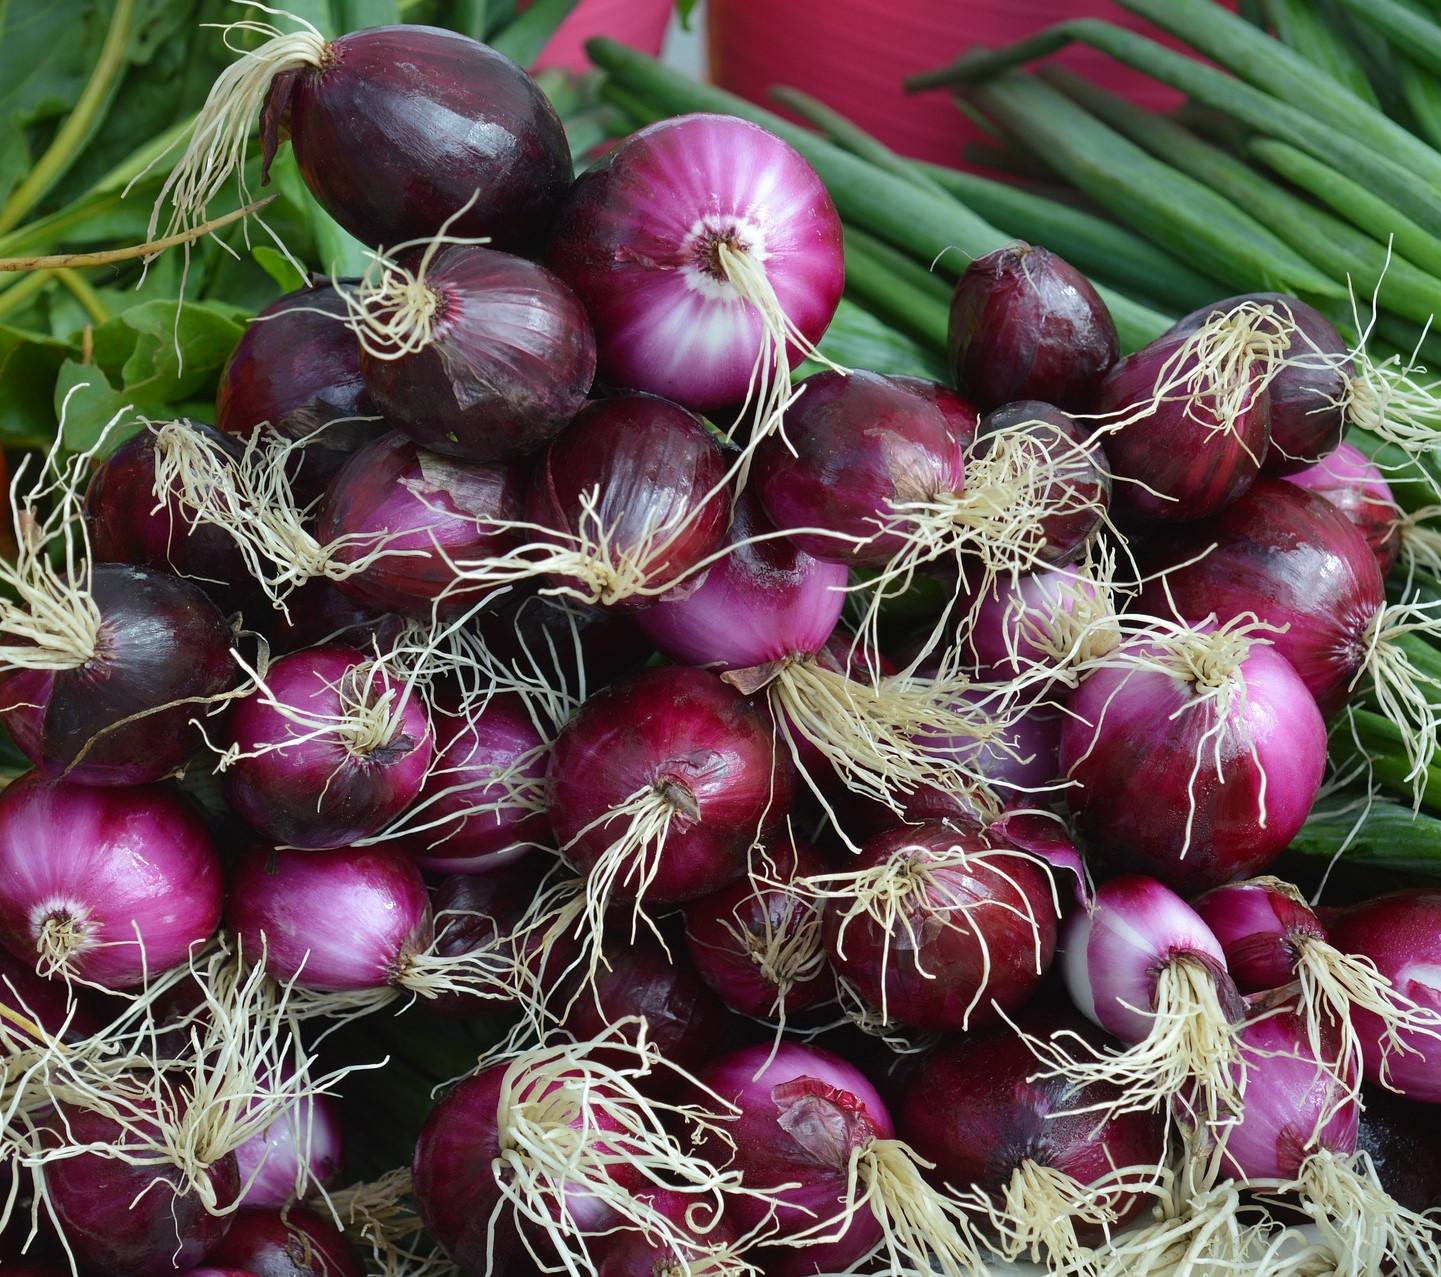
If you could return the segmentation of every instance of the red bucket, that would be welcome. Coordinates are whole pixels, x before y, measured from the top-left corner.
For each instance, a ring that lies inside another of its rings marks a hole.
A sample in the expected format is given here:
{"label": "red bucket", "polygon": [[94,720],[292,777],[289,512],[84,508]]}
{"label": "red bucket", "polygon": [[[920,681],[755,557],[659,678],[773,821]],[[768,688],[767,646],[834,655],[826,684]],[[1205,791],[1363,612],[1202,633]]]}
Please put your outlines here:
{"label": "red bucket", "polygon": [[[1107,0],[708,0],[708,29],[712,76],[721,87],[774,109],[766,94],[771,85],[787,84],[819,98],[903,154],[940,163],[958,164],[965,144],[986,136],[942,91],[910,96],[901,87],[906,76],[940,65],[973,44],[998,47],[1029,36],[1057,22],[1078,17],[1101,17],[1158,38],[1156,29]],[[1063,51],[1058,60],[1115,92],[1153,109],[1171,109],[1181,101],[1176,91],[1089,48],[1078,46]]]}
{"label": "red bucket", "polygon": [[[533,64],[534,70],[556,67],[579,72],[589,69],[590,65],[584,51],[584,43],[592,37],[603,35],[654,56],[660,52],[672,9],[673,0],[583,0],[566,18]],[[525,8],[531,0],[524,0],[520,7]]]}

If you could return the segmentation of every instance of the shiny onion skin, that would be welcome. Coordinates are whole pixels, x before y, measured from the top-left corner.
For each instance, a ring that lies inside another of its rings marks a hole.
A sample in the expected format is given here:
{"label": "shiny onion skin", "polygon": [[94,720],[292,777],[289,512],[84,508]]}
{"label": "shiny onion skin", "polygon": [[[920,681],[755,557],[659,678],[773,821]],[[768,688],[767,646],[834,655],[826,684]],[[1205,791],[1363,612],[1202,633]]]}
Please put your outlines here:
{"label": "shiny onion skin", "polygon": [[275,662],[266,673],[266,684],[274,702],[325,720],[344,712],[340,689],[348,685],[368,696],[398,691],[398,720],[392,716],[386,739],[374,748],[353,749],[337,728],[315,735],[290,720],[258,692],[241,700],[230,710],[229,740],[243,753],[260,749],[266,752],[236,760],[224,773],[223,786],[228,803],[253,829],[277,844],[316,850],[342,847],[380,831],[416,799],[432,758],[432,739],[425,709],[416,694],[400,691],[392,680],[378,670],[365,671],[366,655],[357,649],[335,644],[294,653]]}
{"label": "shiny onion skin", "polygon": [[858,371],[847,375],[825,370],[804,380],[800,398],[787,410],[784,436],[773,435],[758,447],[750,481],[768,518],[780,529],[816,528],[864,540],[864,546],[813,532],[796,532],[791,540],[814,557],[861,566],[883,566],[907,545],[903,533],[882,528],[898,504],[932,499],[962,491],[965,477],[964,447],[935,403],[883,375]]}
{"label": "shiny onion skin", "polygon": [[243,1209],[235,1215],[233,1224],[220,1245],[206,1257],[207,1263],[264,1277],[364,1277],[365,1270],[350,1243],[329,1220],[304,1206],[284,1204],[284,1208]]}
{"label": "shiny onion skin", "polygon": [[242,1201],[246,1207],[287,1207],[298,1192],[309,1193],[318,1185],[333,1187],[341,1170],[344,1144],[338,1101],[324,1094],[299,1099],[294,1109],[272,1122],[267,1128],[239,1147],[235,1153],[240,1179],[243,1186]]}
{"label": "shiny onion skin", "polygon": [[1270,305],[1289,315],[1298,330],[1291,338],[1285,355],[1293,361],[1280,370],[1269,385],[1271,444],[1262,466],[1268,474],[1285,475],[1315,464],[1333,452],[1341,441],[1346,422],[1346,398],[1354,370],[1347,341],[1322,313],[1296,298],[1276,293],[1255,293],[1223,299],[1193,312],[1175,323],[1166,336],[1191,332],[1213,314],[1224,313],[1245,302]]}
{"label": "shiny onion skin", "polygon": [[366,388],[360,370],[360,347],[354,334],[343,321],[348,313],[343,294],[353,291],[354,281],[339,284],[317,283],[283,296],[260,311],[244,333],[221,372],[216,399],[216,423],[221,432],[247,439],[263,424],[288,441],[306,440],[292,481],[298,498],[305,503],[318,496],[351,454],[388,430]]}
{"label": "shiny onion skin", "polygon": [[1327,931],[1297,891],[1276,879],[1261,878],[1218,886],[1191,901],[1193,907],[1219,941],[1225,953],[1226,966],[1242,993],[1252,994],[1281,988],[1294,981],[1299,940],[1327,941]]}
{"label": "shiny onion skin", "polygon": [[[54,1160],[45,1168],[46,1192],[60,1229],[82,1270],[114,1277],[156,1277],[187,1272],[213,1251],[232,1225],[233,1214],[209,1214],[193,1191],[178,1191],[181,1173],[166,1165],[133,1166],[88,1150]],[[68,1106],[58,1118],[52,1137],[74,1148],[99,1147],[120,1143],[124,1133],[118,1123],[98,1113]],[[220,1159],[204,1171],[220,1210],[234,1204],[241,1186],[233,1153]]]}
{"label": "shiny onion skin", "polygon": [[73,976],[120,990],[181,964],[216,931],[223,903],[223,881],[220,861],[200,813],[180,794],[163,787],[90,787],[50,780],[31,772],[0,793],[0,940],[13,955],[33,968],[39,960]]}
{"label": "shiny onion skin", "polygon": [[[673,403],[650,395],[627,395],[591,403],[535,462],[527,497],[527,520],[551,531],[561,549],[579,547],[597,567],[597,579],[555,578],[605,607],[629,611],[649,606],[668,583],[676,583],[680,592],[699,583],[698,576],[680,580],[723,545],[732,497],[724,482],[728,470],[724,454],[697,416]],[[621,556],[634,564],[637,576],[648,592],[615,591],[612,568]]]}
{"label": "shiny onion skin", "polygon": [[495,461],[519,457],[536,450],[558,434],[583,406],[595,372],[594,337],[581,303],[550,271],[529,261],[480,246],[460,244],[441,247],[431,258],[414,251],[399,258],[398,266],[423,282],[436,307],[428,322],[428,337],[406,352],[384,342],[362,348],[361,368],[368,390],[390,424],[431,452],[470,461]]}
{"label": "shiny onion skin", "polygon": [[424,26],[375,26],[326,43],[321,64],[286,70],[273,80],[260,125],[267,169],[282,137],[288,135],[307,187],[347,231],[374,247],[432,237],[458,212],[447,233],[459,237],[488,237],[495,247],[522,252],[542,245],[574,172],[564,129],[548,98],[520,67],[490,47],[458,33]]}
{"label": "shiny onion skin", "polygon": [[1356,1146],[1371,1158],[1380,1181],[1391,1197],[1406,1209],[1421,1213],[1441,1206],[1441,1109],[1399,1098],[1384,1090],[1368,1089],[1364,1095]]}
{"label": "shiny onion skin", "polygon": [[1366,631],[1385,603],[1384,585],[1374,554],[1354,526],[1327,499],[1280,480],[1264,480],[1217,518],[1167,537],[1162,566],[1176,565],[1166,574],[1167,594],[1184,620],[1197,624],[1213,613],[1221,623],[1248,611],[1286,631],[1270,635],[1276,652],[1285,657],[1304,682],[1327,717],[1345,704],[1366,658]]}
{"label": "shiny onion skin", "polygon": [[504,553],[517,542],[514,533],[495,525],[520,518],[525,480],[519,467],[504,463],[465,463],[423,451],[403,434],[389,433],[355,453],[328,487],[316,534],[323,545],[354,537],[336,548],[333,558],[342,563],[356,562],[381,543],[395,555],[380,557],[357,574],[346,576],[336,587],[370,609],[429,618],[437,601],[456,609],[469,601],[455,563]]}
{"label": "shiny onion skin", "polygon": [[1089,410],[1101,380],[1120,355],[1116,327],[1104,303],[1084,274],[1044,248],[1017,242],[974,259],[958,281],[951,302],[948,343],[952,375],[958,387],[986,412],[1017,400],[1041,399],[1072,413]]}
{"label": "shiny onion skin", "polygon": [[[720,244],[738,250],[762,270],[789,323],[812,345],[820,339],[833,315],[845,284],[841,224],[829,195],[815,171],[787,144],[755,124],[727,116],[689,115],[666,120],[632,133],[577,179],[552,237],[547,261],[578,293],[596,325],[601,379],[616,386],[659,394],[700,412],[727,407],[745,401],[754,368],[768,354],[765,328],[758,310],[730,283],[719,257]],[[793,338],[787,344],[787,363],[794,368],[804,353]]]}
{"label": "shiny onion skin", "polygon": [[643,898],[653,904],[679,903],[717,891],[745,873],[747,849],[765,827],[787,815],[794,789],[794,773],[788,760],[776,750],[772,728],[763,713],[712,672],[664,666],[616,683],[588,700],[557,738],[550,760],[552,826],[565,855],[585,873],[607,854],[626,822],[601,823],[606,815],[638,793],[651,792],[672,810],[669,825],[656,854],[656,873]]}
{"label": "shiny onion skin", "polygon": [[15,744],[41,770],[89,785],[135,785],[158,780],[178,770],[202,741],[190,721],[204,712],[200,700],[221,694],[235,685],[237,672],[230,656],[231,634],[220,613],[197,584],[154,570],[122,564],[96,564],[90,571],[90,594],[101,616],[95,652],[84,664],[62,671],[18,670],[0,674],[0,715]]}
{"label": "shiny onion skin", "polygon": [[[1326,726],[1305,685],[1278,650],[1256,643],[1226,675],[1226,684],[1214,691],[1200,683],[1194,668],[1171,663],[1167,655],[1144,644],[1131,649],[1140,665],[1107,666],[1093,671],[1067,699],[1060,737],[1059,765],[1071,785],[1064,793],[1079,830],[1095,854],[1114,866],[1149,874],[1185,895],[1263,871],[1281,854],[1304,823],[1319,790],[1326,762]],[[1148,658],[1153,654],[1165,664],[1159,669]]]}
{"label": "shiny onion skin", "polygon": [[980,424],[981,414],[974,404],[958,392],[943,384],[920,377],[898,374],[889,374],[891,381],[925,399],[941,412],[954,437],[964,450],[969,449],[976,437]]}
{"label": "shiny onion skin", "polygon": [[1046,865],[972,824],[932,822],[886,831],[870,839],[845,870],[899,876],[909,883],[891,928],[869,912],[846,913],[861,902],[833,894],[826,904],[825,943],[833,967],[854,989],[869,1010],[886,1023],[940,1031],[964,1031],[1023,1005],[1037,989],[1055,955],[1058,918]]}
{"label": "shiny onion skin", "polygon": [[[1370,958],[1398,991],[1424,1009],[1441,1015],[1441,896],[1441,892],[1419,888],[1393,892],[1347,909],[1331,924],[1332,941],[1340,950]],[[1366,1078],[1413,1100],[1441,1104],[1441,1041],[1421,1033],[1401,1030],[1401,1040],[1406,1049],[1382,1055],[1383,1027],[1372,1012],[1356,1009],[1352,1022],[1361,1039]]]}
{"label": "shiny onion skin", "polygon": [[1322,460],[1284,476],[1288,481],[1323,497],[1343,513],[1370,545],[1383,576],[1389,574],[1399,558],[1402,541],[1400,510],[1391,488],[1378,466],[1354,445],[1344,442]]}

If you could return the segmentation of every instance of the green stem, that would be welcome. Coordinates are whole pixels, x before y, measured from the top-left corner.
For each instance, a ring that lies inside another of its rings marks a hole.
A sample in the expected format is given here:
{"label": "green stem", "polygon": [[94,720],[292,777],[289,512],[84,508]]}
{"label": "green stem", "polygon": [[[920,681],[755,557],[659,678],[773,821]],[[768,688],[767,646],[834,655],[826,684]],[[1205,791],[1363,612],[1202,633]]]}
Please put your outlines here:
{"label": "green stem", "polygon": [[950,289],[947,284],[901,252],[853,227],[847,227],[845,235],[846,263],[846,288],[873,314],[940,353],[945,353],[947,346]]}
{"label": "green stem", "polygon": [[0,318],[19,310],[42,292],[54,281],[55,274],[54,270],[41,270],[22,277],[13,285],[0,291]]}

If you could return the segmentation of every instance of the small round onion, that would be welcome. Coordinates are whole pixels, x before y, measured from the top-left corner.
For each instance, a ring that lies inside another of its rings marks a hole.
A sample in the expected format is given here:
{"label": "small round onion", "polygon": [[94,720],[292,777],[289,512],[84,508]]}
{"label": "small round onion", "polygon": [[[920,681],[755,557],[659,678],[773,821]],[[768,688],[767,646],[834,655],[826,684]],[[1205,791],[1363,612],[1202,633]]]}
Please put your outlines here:
{"label": "small round onion", "polygon": [[302,1097],[295,1106],[237,1149],[236,1159],[243,1190],[241,1199],[247,1207],[287,1207],[298,1193],[304,1193],[317,1186],[332,1186],[341,1170],[344,1145],[339,1104],[325,1094]]}
{"label": "small round onion", "polygon": [[283,1208],[241,1209],[220,1245],[205,1257],[208,1263],[264,1277],[364,1277],[365,1270],[351,1245],[331,1222],[304,1206],[286,1204]]}
{"label": "small round onion", "polygon": [[[717,1255],[731,1256],[740,1238],[736,1228],[723,1217],[689,1246],[651,1237],[640,1229],[626,1229],[604,1244],[596,1270],[596,1277],[678,1277],[717,1264]],[[685,1195],[668,1192],[654,1192],[650,1195],[657,1210],[682,1230],[693,1231],[688,1218],[693,1201]]]}
{"label": "small round onion", "polygon": [[1400,555],[1402,540],[1400,510],[1391,488],[1378,466],[1354,445],[1344,442],[1322,460],[1286,475],[1288,481],[1323,497],[1343,513],[1364,537],[1374,553],[1383,576],[1388,575]]}
{"label": "small round onion", "polygon": [[1294,887],[1270,877],[1218,886],[1193,900],[1192,905],[1223,947],[1227,968],[1241,991],[1250,994],[1283,988],[1295,979],[1300,942],[1307,940],[1327,941],[1327,931]]}
{"label": "small round onion", "polygon": [[1120,633],[1111,592],[1093,572],[1070,566],[1060,566],[1023,573],[997,573],[972,595],[966,609],[967,623],[960,638],[960,651],[972,662],[977,677],[984,682],[1013,677],[1029,670],[1071,664],[1102,654],[1117,643]]}

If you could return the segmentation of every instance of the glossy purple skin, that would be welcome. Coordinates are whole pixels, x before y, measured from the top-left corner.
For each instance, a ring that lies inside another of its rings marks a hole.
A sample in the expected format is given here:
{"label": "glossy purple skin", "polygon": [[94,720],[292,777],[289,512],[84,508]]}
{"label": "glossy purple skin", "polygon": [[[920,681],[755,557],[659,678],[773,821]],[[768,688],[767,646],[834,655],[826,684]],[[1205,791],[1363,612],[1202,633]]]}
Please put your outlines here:
{"label": "glossy purple skin", "polygon": [[978,678],[988,681],[1012,677],[1036,666],[1051,665],[1056,658],[1037,640],[1046,634],[1065,633],[1053,624],[1054,618],[1071,615],[1077,604],[1094,602],[1097,586],[1088,576],[1070,567],[1061,566],[1028,573],[996,575],[967,605],[970,623],[961,639],[962,651],[973,664]]}
{"label": "glossy purple skin", "polygon": [[[1056,789],[1062,778],[1059,757],[1060,736],[1064,714],[1053,705],[1042,701],[1013,718],[996,743],[978,743],[973,740],[943,739],[937,748],[963,759],[989,783],[1003,806],[1037,806],[1056,796],[1045,791]],[[962,693],[961,702],[986,704],[990,694],[978,690]]]}
{"label": "glossy purple skin", "polygon": [[1015,400],[1040,399],[1072,412],[1089,410],[1099,382],[1119,357],[1118,331],[1103,301],[1083,274],[1044,248],[1016,242],[974,260],[959,279],[951,301],[948,342],[952,373],[957,386],[985,412]]}
{"label": "glossy purple skin", "polygon": [[[742,403],[762,349],[763,327],[758,311],[729,284],[714,262],[718,243],[747,250],[763,269],[787,317],[810,342],[818,342],[832,318],[844,287],[842,228],[833,203],[818,175],[788,144],[756,125],[733,117],[701,114],[668,119],[632,133],[576,181],[551,241],[547,261],[580,295],[596,326],[601,379],[613,385],[662,395],[701,412]],[[786,351],[791,368],[800,362],[803,351],[792,342]]]}
{"label": "glossy purple skin", "polygon": [[1247,612],[1286,631],[1270,635],[1276,652],[1285,657],[1305,683],[1325,715],[1333,715],[1347,702],[1366,657],[1366,630],[1385,603],[1384,582],[1372,550],[1351,523],[1326,499],[1280,480],[1263,480],[1218,518],[1168,537],[1162,566],[1182,564],[1167,573],[1168,595],[1185,621],[1198,624],[1214,613],[1220,623]]}
{"label": "glossy purple skin", "polygon": [[458,700],[440,696],[431,708],[437,759],[419,794],[407,825],[428,827],[406,836],[407,847],[420,866],[438,873],[480,874],[502,870],[537,847],[551,845],[548,815],[507,801],[506,789],[494,779],[518,767],[517,776],[539,784],[545,776],[547,761],[542,739],[519,695],[497,693],[481,708],[462,715]]}
{"label": "glossy purple skin", "polygon": [[[361,378],[359,341],[344,321],[348,312],[340,290],[324,282],[289,293],[264,308],[248,326],[221,373],[217,390],[216,417],[219,430],[244,439],[263,423],[287,441],[307,440],[292,478],[298,499],[305,503],[316,498],[352,454],[388,429]],[[342,284],[339,289],[349,292],[354,283]]]}
{"label": "glossy purple skin", "polygon": [[[700,1075],[700,1080],[716,1094],[739,1107],[739,1116],[726,1127],[735,1144],[734,1155],[718,1152],[751,1188],[777,1190],[776,1233],[783,1238],[835,1217],[845,1196],[851,1149],[895,1136],[891,1117],[878,1092],[856,1067],[830,1052],[786,1040],[781,1043],[770,1061],[771,1043],[743,1047],[719,1059]],[[861,1209],[841,1238],[829,1244],[767,1250],[762,1261],[767,1277],[799,1277],[803,1274],[842,1272],[880,1241],[881,1227],[869,1209]],[[730,1215],[743,1236],[763,1222],[769,1209],[759,1199],[738,1195],[732,1199]]]}
{"label": "glossy purple skin", "polygon": [[507,463],[468,463],[425,452],[404,435],[391,432],[354,454],[330,485],[322,508],[316,534],[322,545],[354,537],[333,556],[342,563],[355,562],[380,547],[396,553],[337,583],[339,589],[370,609],[430,618],[437,600],[455,609],[473,601],[478,590],[462,585],[455,564],[503,554],[517,543],[516,534],[496,524],[520,519],[524,481],[522,469]]}
{"label": "glossy purple skin", "polygon": [[[788,814],[794,788],[794,774],[786,758],[777,752],[770,723],[755,705],[712,673],[679,667],[660,667],[615,684],[588,700],[557,738],[548,767],[553,790],[551,813],[553,830],[566,856],[583,872],[590,871],[618,835],[598,823],[614,808],[648,786],[674,793],[675,812],[660,851],[658,869],[643,898],[650,904],[681,903],[721,889],[745,873],[747,849],[763,828]],[[617,897],[627,890],[624,880],[617,880]]]}
{"label": "glossy purple skin", "polygon": [[[1065,794],[1083,839],[1111,865],[1150,874],[1186,895],[1259,873],[1275,861],[1304,823],[1319,790],[1325,768],[1327,738],[1324,720],[1299,676],[1276,650],[1257,644],[1235,672],[1230,709],[1222,723],[1217,700],[1203,701],[1185,677],[1150,667],[1111,667],[1094,670],[1067,700],[1058,756],[1062,774],[1073,782]],[[1143,660],[1149,652],[1143,644],[1136,652]]]}
{"label": "glossy purple skin", "polygon": [[17,670],[0,676],[0,716],[18,748],[41,770],[80,783],[99,785],[136,785],[158,780],[178,770],[202,742],[190,721],[201,711],[195,699],[215,696],[233,686],[238,672],[230,657],[231,633],[216,607],[196,584],[151,569],[119,564],[96,564],[91,571],[90,593],[102,619],[95,654],[81,666],[57,672]]}
{"label": "glossy purple skin", "polygon": [[1217,938],[1224,951],[1228,969],[1241,992],[1251,994],[1282,988],[1294,980],[1300,942],[1328,940],[1325,928],[1293,887],[1269,877],[1215,887],[1192,901],[1192,906]]}
{"label": "glossy purple skin", "polygon": [[206,1257],[208,1262],[265,1277],[364,1277],[365,1269],[350,1244],[328,1219],[303,1206],[288,1206],[283,1210],[268,1208],[240,1210],[233,1225],[219,1246]]}
{"label": "glossy purple skin", "polygon": [[[637,614],[636,625],[665,655],[681,663],[733,670],[751,668],[794,655],[818,652],[836,630],[847,596],[848,570],[844,564],[813,558],[788,538],[773,535],[776,531],[748,487],[737,500],[727,540],[733,550],[709,568],[700,586],[679,599],[663,601]],[[771,539],[750,541],[757,536]]]}
{"label": "glossy purple skin", "polygon": [[1401,513],[1391,488],[1377,465],[1353,445],[1344,442],[1323,460],[1284,476],[1288,481],[1323,497],[1339,509],[1364,537],[1374,553],[1383,577],[1396,565],[1401,549]]}
{"label": "glossy purple skin", "polygon": [[419,871],[401,849],[386,843],[372,847],[323,852],[285,852],[257,846],[240,855],[232,872],[226,921],[249,955],[265,953],[265,968],[277,981],[295,980],[300,987],[321,992],[348,992],[382,989],[402,980],[406,959],[427,949],[432,936],[428,894]]}
{"label": "glossy purple skin", "polygon": [[[329,42],[323,66],[283,73],[274,80],[261,119],[267,165],[283,132],[289,134],[299,168],[311,192],[344,228],[373,247],[432,237],[443,228],[458,238],[488,237],[496,248],[523,252],[542,244],[572,179],[572,164],[562,122],[535,82],[514,62],[474,39],[428,26],[375,26]],[[475,201],[464,214],[449,222],[474,196]]]}
{"label": "glossy purple skin", "polygon": [[1269,385],[1271,443],[1262,466],[1266,473],[1286,475],[1321,461],[1340,444],[1346,421],[1345,398],[1354,370],[1347,341],[1323,314],[1296,298],[1270,292],[1229,297],[1202,308],[1179,320],[1166,335],[1190,333],[1215,312],[1225,313],[1245,301],[1274,306],[1293,320],[1298,330],[1286,347],[1286,355],[1297,361],[1281,369]]}
{"label": "glossy purple skin", "polygon": [[[885,832],[870,839],[846,867],[861,871],[883,864],[933,865],[958,847],[970,858],[967,865],[931,869],[923,901],[909,895],[905,915],[920,944],[914,946],[900,920],[889,932],[867,914],[858,915],[841,931],[844,902],[829,901],[825,910],[825,944],[833,966],[878,1016],[884,1011],[888,1022],[926,1030],[961,1031],[995,1020],[998,1008],[1012,1011],[1032,997],[1055,953],[1058,918],[1047,868],[973,825],[952,826],[935,821]],[[957,909],[970,910],[964,923],[957,922]]]}
{"label": "glossy purple skin", "polygon": [[1399,1098],[1384,1090],[1370,1089],[1365,1093],[1356,1146],[1370,1156],[1382,1184],[1390,1196],[1402,1206],[1419,1213],[1441,1206],[1441,1133],[1438,1127],[1441,1111],[1427,1105]]}
{"label": "glossy purple skin", "polygon": [[861,546],[816,533],[798,532],[791,539],[803,550],[819,558],[861,566],[882,566],[908,544],[905,535],[880,529],[899,504],[942,497],[962,491],[965,476],[964,449],[941,411],[930,401],[881,375],[858,371],[847,375],[826,371],[805,379],[805,393],[787,410],[784,437],[775,433],[758,447],[750,480],[767,515],[779,529],[817,528],[868,540]]}
{"label": "glossy purple skin", "polygon": [[[340,848],[381,831],[417,798],[432,757],[432,738],[425,708],[417,696],[405,696],[399,728],[390,741],[367,754],[355,754],[334,731],[300,740],[309,733],[284,717],[256,693],[236,703],[229,717],[229,738],[245,752],[273,742],[295,741],[253,758],[241,758],[224,773],[223,786],[228,803],[252,828],[277,845],[317,850]],[[265,679],[274,700],[315,716],[341,714],[340,681],[368,659],[364,652],[338,644],[296,652],[273,663]],[[373,671],[376,690],[389,685],[389,679]]]}
{"label": "glossy purple skin", "polygon": [[757,1019],[790,1018],[831,998],[834,984],[824,966],[809,977],[782,989],[763,968],[756,954],[770,941],[793,942],[800,929],[816,919],[821,907],[799,891],[788,889],[792,882],[826,872],[826,863],[809,844],[783,838],[774,840],[765,853],[770,862],[757,858],[755,872],[767,879],[767,886],[744,879],[717,893],[693,902],[685,908],[686,947],[691,961],[707,985],[732,1011]]}
{"label": "glossy purple skin", "polygon": [[[194,1193],[176,1191],[181,1173],[165,1166],[132,1166],[90,1151],[54,1161],[45,1170],[48,1200],[81,1269],[114,1277],[151,1277],[188,1271],[210,1254],[232,1226],[233,1215],[210,1215]],[[63,1137],[57,1129],[56,1137],[76,1146],[115,1144],[122,1138],[118,1125],[100,1114],[67,1107]],[[227,1155],[211,1165],[207,1173],[220,1209],[234,1203],[240,1187],[234,1155]]]}
{"label": "glossy purple skin", "polygon": [[68,970],[75,976],[118,990],[185,962],[194,947],[213,936],[223,907],[223,876],[219,858],[200,812],[178,793],[163,787],[91,787],[49,780],[32,771],[8,787],[0,797],[0,942],[21,961],[35,965],[41,926],[52,918],[68,919],[84,935],[70,955]]}
{"label": "glossy purple skin", "polygon": [[[682,590],[699,585],[699,577],[680,579],[722,546],[730,516],[731,493],[725,483],[727,458],[697,416],[675,404],[649,395],[629,395],[591,403],[535,463],[527,498],[527,520],[556,533],[559,544],[573,546],[576,535],[593,545],[601,528],[615,554],[630,553],[647,533],[667,529],[644,559],[646,585],[658,590],[673,582]],[[655,593],[619,599],[604,606],[631,612],[655,603]],[[588,591],[584,584],[559,576],[554,581]],[[581,499],[594,500],[594,514],[587,513]]]}
{"label": "glossy purple skin", "polygon": [[[1011,1025],[999,1025],[961,1037],[948,1038],[925,1053],[908,1081],[896,1114],[901,1137],[936,1167],[927,1176],[937,1187],[1003,1189],[1019,1167],[1028,1162],[1067,1174],[1082,1186],[1093,1184],[1116,1167],[1160,1165],[1165,1161],[1165,1120],[1158,1112],[1133,1112],[1114,1115],[1072,1111],[1089,1105],[1112,1106],[1123,1097],[1118,1086],[1100,1081],[1077,1087],[1060,1077],[1038,1077],[1036,1057]],[[1103,1037],[1071,1012],[1040,1011],[1023,1013],[1018,1022],[1024,1031],[1045,1040],[1063,1029],[1100,1046]],[[1138,1194],[1126,1204],[1121,1224],[1141,1211],[1148,1199]],[[1083,1239],[1100,1241],[1100,1229],[1087,1230],[1077,1222]]]}
{"label": "glossy purple skin", "polygon": [[[1332,941],[1340,950],[1369,957],[1400,993],[1422,1007],[1441,1014],[1441,892],[1422,888],[1392,892],[1346,910],[1331,925]],[[1441,1045],[1432,1037],[1402,1030],[1399,1035],[1408,1050],[1394,1052],[1383,1058],[1380,1048],[1383,1028],[1371,1013],[1354,1009],[1352,1020],[1362,1043],[1366,1079],[1385,1085],[1409,1099],[1441,1104]]]}
{"label": "glossy purple skin", "polygon": [[[1215,515],[1243,495],[1255,481],[1270,444],[1269,397],[1266,391],[1252,391],[1231,423],[1218,422],[1214,396],[1176,392],[1144,416],[1117,430],[1103,425],[1102,443],[1114,478],[1114,500],[1118,509],[1138,518],[1168,523],[1193,521]],[[1115,364],[1099,386],[1094,411],[1121,420],[1150,402],[1164,368],[1174,360],[1187,338],[1180,334],[1161,338]],[[1187,355],[1173,372],[1182,381],[1194,367],[1195,355]]]}
{"label": "glossy purple skin", "polygon": [[328,1096],[318,1095],[299,1100],[293,1111],[279,1118],[236,1150],[236,1160],[243,1189],[242,1200],[247,1207],[285,1207],[298,1193],[309,1193],[317,1185],[334,1186],[342,1165],[344,1143],[338,1102]]}
{"label": "glossy purple skin", "polygon": [[975,406],[961,394],[947,386],[925,378],[890,373],[889,380],[927,400],[942,413],[953,436],[964,450],[968,450],[975,440],[980,426],[981,414]]}
{"label": "glossy purple skin", "polygon": [[[438,251],[424,267],[424,281],[438,300],[429,342],[419,351],[378,358],[362,350],[361,365],[367,388],[391,425],[431,452],[470,461],[503,461],[530,454],[558,435],[584,405],[595,371],[594,337],[579,300],[553,274],[537,264],[477,245],[452,245]],[[422,271],[422,254],[413,250],[399,261],[414,274]]]}

